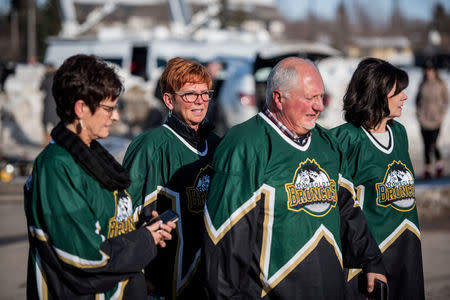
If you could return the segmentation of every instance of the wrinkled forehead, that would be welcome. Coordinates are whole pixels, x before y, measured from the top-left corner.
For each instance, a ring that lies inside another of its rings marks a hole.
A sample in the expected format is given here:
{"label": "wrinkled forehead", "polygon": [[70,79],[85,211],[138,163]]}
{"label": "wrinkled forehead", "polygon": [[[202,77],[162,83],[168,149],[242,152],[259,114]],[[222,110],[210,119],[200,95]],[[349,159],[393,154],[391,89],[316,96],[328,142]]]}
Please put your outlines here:
{"label": "wrinkled forehead", "polygon": [[315,95],[318,94],[322,94],[324,91],[324,86],[322,78],[317,70],[314,69],[309,72],[305,72],[301,78],[300,78],[305,94],[311,94]]}
{"label": "wrinkled forehead", "polygon": [[316,67],[315,65],[308,61],[300,61],[302,62],[296,64],[295,66],[299,75],[299,78],[310,78],[316,80],[322,81],[322,79],[320,73]]}

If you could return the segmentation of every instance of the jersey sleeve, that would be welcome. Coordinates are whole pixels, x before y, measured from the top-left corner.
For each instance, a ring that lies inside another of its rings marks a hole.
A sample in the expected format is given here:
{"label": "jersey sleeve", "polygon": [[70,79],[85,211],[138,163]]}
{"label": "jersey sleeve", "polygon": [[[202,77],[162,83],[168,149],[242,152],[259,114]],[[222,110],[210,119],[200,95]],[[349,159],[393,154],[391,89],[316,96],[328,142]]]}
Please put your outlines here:
{"label": "jersey sleeve", "polygon": [[264,163],[260,156],[264,149],[240,139],[235,139],[226,137],[217,148],[213,161],[214,174],[212,178],[209,194],[205,206],[205,220],[206,232],[203,241],[203,261],[205,268],[204,273],[206,279],[205,288],[210,299],[240,299],[247,298],[246,294],[249,289],[249,275],[253,249],[256,244],[256,230],[258,213],[255,207],[261,196],[257,190],[261,184],[261,173],[257,169],[264,169]]}
{"label": "jersey sleeve", "polygon": [[133,231],[111,239],[106,239],[101,233],[100,223],[94,209],[80,191],[80,187],[73,184],[77,179],[69,165],[57,160],[52,160],[40,165],[36,165],[30,181],[25,187],[26,211],[30,235],[34,241],[31,245],[35,246],[45,273],[45,269],[52,270],[47,272],[47,276],[58,276],[72,287],[74,291],[81,294],[105,292],[111,289],[120,281],[138,274],[156,254],[156,248],[152,235],[145,228]]}
{"label": "jersey sleeve", "polygon": [[349,268],[361,268],[366,272],[371,272],[385,274],[385,269],[382,260],[382,254],[368,226],[367,221],[360,207],[355,200],[355,191],[351,174],[353,169],[351,166],[355,164],[348,161],[341,151],[341,166],[339,176],[339,181],[338,204],[340,212],[340,233],[342,248],[344,267]]}
{"label": "jersey sleeve", "polygon": [[162,211],[157,207],[158,189],[167,185],[170,179],[171,170],[170,155],[164,151],[165,141],[159,140],[159,145],[155,145],[150,136],[146,135],[139,137],[131,143],[127,150],[123,161],[123,165],[129,172],[131,181],[131,185],[127,190],[135,200],[144,205],[143,215],[150,216],[152,210]]}
{"label": "jersey sleeve", "polygon": [[349,125],[351,124],[346,124],[341,126],[334,128],[330,131],[336,140],[338,145],[344,156],[347,161],[346,173],[350,176],[353,177],[356,172],[357,166],[357,154],[360,149],[360,145],[359,137],[356,131],[350,129],[355,129]]}

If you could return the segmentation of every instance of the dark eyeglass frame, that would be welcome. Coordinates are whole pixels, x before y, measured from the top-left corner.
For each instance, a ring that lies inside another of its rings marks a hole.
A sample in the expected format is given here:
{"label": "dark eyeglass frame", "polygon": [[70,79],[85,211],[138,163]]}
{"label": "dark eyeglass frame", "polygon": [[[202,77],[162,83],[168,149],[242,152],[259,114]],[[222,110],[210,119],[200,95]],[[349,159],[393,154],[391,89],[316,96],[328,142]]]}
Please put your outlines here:
{"label": "dark eyeglass frame", "polygon": [[100,107],[106,111],[109,115],[110,116],[112,115],[114,111],[117,111],[118,113],[118,104],[119,106],[118,102],[116,105],[112,106],[101,104],[99,104],[99,108]]}
{"label": "dark eyeglass frame", "polygon": [[[209,90],[201,93],[189,92],[174,92],[169,94],[172,94],[179,95],[183,101],[187,102],[188,103],[193,103],[197,101],[199,96],[200,96],[203,102],[208,102],[213,99],[212,98],[214,91],[215,90]],[[188,99],[188,97],[194,97],[195,95],[195,99]],[[208,99],[204,99],[204,95],[207,95]]]}

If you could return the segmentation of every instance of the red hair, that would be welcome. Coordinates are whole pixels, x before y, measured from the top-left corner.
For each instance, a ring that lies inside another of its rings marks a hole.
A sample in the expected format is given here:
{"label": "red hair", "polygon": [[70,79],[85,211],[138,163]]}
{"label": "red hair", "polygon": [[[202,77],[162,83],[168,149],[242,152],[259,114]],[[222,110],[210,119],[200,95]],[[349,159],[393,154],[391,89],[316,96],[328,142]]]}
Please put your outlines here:
{"label": "red hair", "polygon": [[186,59],[180,57],[176,57],[169,60],[167,65],[164,71],[161,76],[160,81],[161,93],[172,93],[179,90],[183,86],[187,83],[193,83],[197,84],[202,83],[206,83],[209,90],[212,85],[212,80],[210,75],[204,66],[196,62]]}

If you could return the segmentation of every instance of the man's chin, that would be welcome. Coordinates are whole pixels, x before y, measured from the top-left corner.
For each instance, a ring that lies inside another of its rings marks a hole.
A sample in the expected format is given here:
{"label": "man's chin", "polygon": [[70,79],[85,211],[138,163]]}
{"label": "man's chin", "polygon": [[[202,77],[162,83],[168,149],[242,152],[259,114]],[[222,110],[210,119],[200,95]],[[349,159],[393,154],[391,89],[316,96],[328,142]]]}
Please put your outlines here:
{"label": "man's chin", "polygon": [[304,125],[303,128],[309,131],[310,130],[311,130],[315,127],[316,123],[315,122],[312,124]]}

